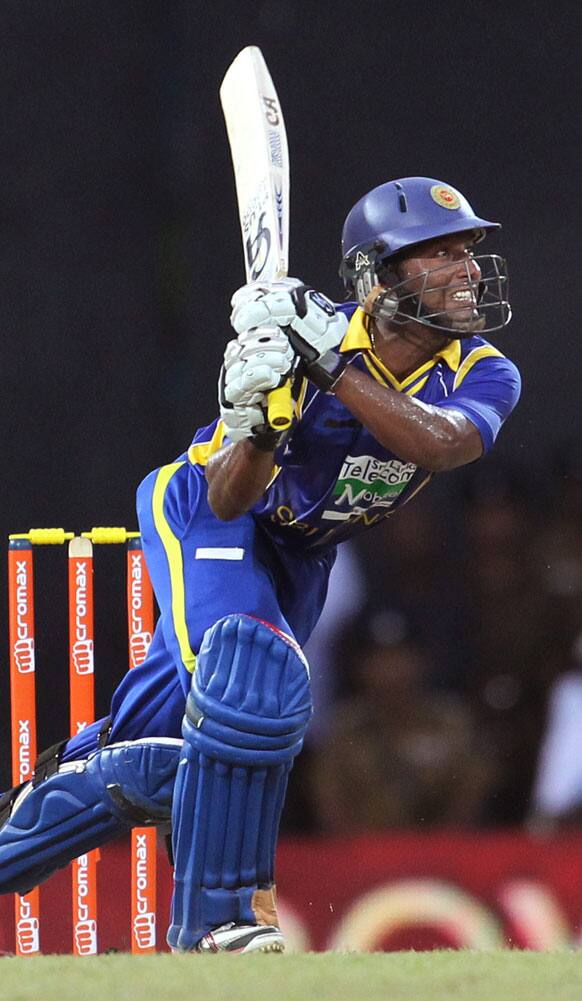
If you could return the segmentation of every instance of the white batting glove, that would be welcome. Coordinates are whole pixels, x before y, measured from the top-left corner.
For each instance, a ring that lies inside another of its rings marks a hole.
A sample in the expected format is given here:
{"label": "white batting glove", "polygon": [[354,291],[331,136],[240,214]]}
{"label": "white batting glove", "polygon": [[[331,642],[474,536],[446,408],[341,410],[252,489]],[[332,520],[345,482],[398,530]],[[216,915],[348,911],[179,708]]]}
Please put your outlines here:
{"label": "white batting glove", "polygon": [[304,285],[301,280],[292,278],[282,278],[269,283],[258,281],[244,285],[237,290],[233,295],[231,299],[231,304],[232,310],[231,321],[232,323],[236,312],[248,303],[254,302],[262,298],[268,293],[286,291],[291,292],[295,289]]}
{"label": "white batting glove", "polygon": [[232,442],[237,442],[246,438],[252,439],[264,429],[266,422],[265,409],[259,404],[264,401],[264,405],[266,409],[266,398],[262,398],[256,405],[221,406],[220,411],[226,434]]}
{"label": "white batting glove", "polygon": [[231,441],[236,442],[249,438],[257,448],[269,450],[277,446],[283,434],[269,427],[267,418],[268,392],[282,385],[290,375],[297,356],[292,347],[287,336],[276,326],[245,331],[227,344],[219,381],[219,401],[221,417],[227,434]]}
{"label": "white batting glove", "polygon": [[344,315],[336,313],[333,303],[324,295],[309,288],[296,279],[285,279],[269,285],[254,283],[237,290],[231,301],[232,306],[231,323],[237,333],[263,325],[275,324],[281,327],[290,327],[298,337],[291,339],[295,348],[308,363],[316,362],[331,349],[340,345],[346,331],[348,322]]}
{"label": "white batting glove", "polygon": [[277,327],[270,326],[243,331],[235,340],[231,340],[226,346],[221,384],[224,401],[234,405],[256,403],[261,395],[283,384],[291,373],[296,356],[287,336]]}

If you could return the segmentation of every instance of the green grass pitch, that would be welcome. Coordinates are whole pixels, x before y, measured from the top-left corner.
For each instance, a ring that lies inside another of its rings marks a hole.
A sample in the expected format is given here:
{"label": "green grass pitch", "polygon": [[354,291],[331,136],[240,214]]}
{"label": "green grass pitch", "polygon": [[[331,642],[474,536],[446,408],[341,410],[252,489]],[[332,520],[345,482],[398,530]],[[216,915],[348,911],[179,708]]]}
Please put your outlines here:
{"label": "green grass pitch", "polygon": [[0,961],[0,996],[3,1001],[195,1001],[256,1001],[259,997],[275,1001],[580,1001],[582,997],[582,950],[545,953],[510,951],[475,952],[465,951],[438,951],[365,954],[319,954],[228,956],[169,956],[135,957],[120,954],[88,958],[49,956],[30,959],[5,958]]}

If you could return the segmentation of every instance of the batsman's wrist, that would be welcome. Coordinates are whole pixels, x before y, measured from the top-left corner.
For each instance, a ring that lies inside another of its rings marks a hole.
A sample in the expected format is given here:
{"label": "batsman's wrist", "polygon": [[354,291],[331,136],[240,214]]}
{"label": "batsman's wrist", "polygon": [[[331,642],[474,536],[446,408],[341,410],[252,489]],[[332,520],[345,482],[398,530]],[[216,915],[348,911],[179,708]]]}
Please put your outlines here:
{"label": "batsman's wrist", "polygon": [[286,432],[278,432],[270,427],[263,431],[256,432],[250,437],[250,441],[254,448],[262,452],[273,452],[278,446]]}
{"label": "batsman's wrist", "polygon": [[346,366],[346,360],[342,357],[337,355],[332,351],[328,351],[316,361],[309,364],[304,364],[305,371],[309,379],[323,392],[333,392],[336,385],[341,377]]}

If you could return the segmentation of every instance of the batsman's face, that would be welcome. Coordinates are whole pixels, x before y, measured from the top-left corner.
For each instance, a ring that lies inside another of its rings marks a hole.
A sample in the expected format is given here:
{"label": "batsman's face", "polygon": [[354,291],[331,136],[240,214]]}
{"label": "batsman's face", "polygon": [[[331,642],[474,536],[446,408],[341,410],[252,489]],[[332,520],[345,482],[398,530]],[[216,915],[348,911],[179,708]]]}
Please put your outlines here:
{"label": "batsman's face", "polygon": [[460,233],[438,238],[421,244],[414,248],[412,255],[401,263],[401,277],[406,283],[406,292],[416,295],[430,314],[442,314],[453,324],[463,325],[470,322],[477,314],[478,293],[481,271],[472,254],[474,239],[473,233]]}

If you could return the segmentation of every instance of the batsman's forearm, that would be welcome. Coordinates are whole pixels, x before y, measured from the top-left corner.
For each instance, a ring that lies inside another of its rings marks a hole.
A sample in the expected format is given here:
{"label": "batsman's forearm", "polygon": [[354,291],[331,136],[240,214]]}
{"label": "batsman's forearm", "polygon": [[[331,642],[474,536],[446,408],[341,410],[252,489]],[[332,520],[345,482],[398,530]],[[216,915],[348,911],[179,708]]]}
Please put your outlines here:
{"label": "batsman's forearm", "polygon": [[405,461],[412,462],[428,470],[436,472],[454,468],[478,458],[483,451],[479,432],[464,416],[429,405],[380,385],[365,373],[351,366],[345,370],[336,387],[335,394],[380,443]]}
{"label": "batsman's forearm", "polygon": [[273,474],[274,459],[272,451],[260,451],[253,446],[250,441],[241,441],[235,444],[227,445],[211,457],[206,467],[206,477],[208,484],[208,500],[213,513],[221,520],[230,521],[246,513],[262,496]]}

